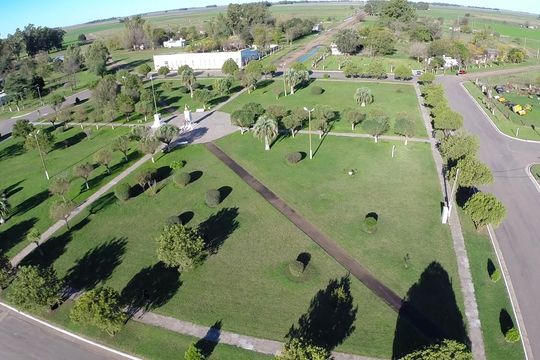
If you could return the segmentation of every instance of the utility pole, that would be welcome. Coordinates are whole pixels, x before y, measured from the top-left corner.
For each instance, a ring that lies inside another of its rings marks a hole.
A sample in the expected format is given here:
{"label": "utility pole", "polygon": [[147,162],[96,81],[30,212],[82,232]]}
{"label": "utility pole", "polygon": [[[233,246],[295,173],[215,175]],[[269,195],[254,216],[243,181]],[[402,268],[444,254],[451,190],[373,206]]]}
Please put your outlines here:
{"label": "utility pole", "polygon": [[43,154],[41,150],[38,138],[37,134],[38,135],[40,131],[41,130],[37,130],[33,135],[31,134],[28,136],[34,136],[34,138],[35,138],[38,150],[41,160],[42,164],[47,180],[50,180],[50,178],[47,170],[46,167]]}
{"label": "utility pole", "polygon": [[311,160],[313,157],[312,147],[311,126],[311,113],[314,109],[313,107],[310,111],[307,107],[304,107],[304,109],[307,113],[308,111],[308,123],[309,141],[309,156]]}
{"label": "utility pole", "polygon": [[457,168],[456,175],[454,181],[448,201],[448,217],[450,217],[452,209],[453,203],[453,199],[454,195],[457,185],[458,178],[460,170],[461,169]]}

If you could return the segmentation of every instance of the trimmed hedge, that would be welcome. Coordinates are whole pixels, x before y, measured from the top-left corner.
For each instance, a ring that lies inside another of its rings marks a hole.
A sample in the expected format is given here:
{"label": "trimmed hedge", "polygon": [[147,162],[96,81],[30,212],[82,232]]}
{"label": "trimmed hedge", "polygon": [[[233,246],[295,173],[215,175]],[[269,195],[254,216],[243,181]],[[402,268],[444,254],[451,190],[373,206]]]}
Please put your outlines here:
{"label": "trimmed hedge", "polygon": [[130,197],[130,188],[129,184],[125,183],[120,183],[122,184],[117,185],[114,190],[114,194],[118,200],[122,201],[127,201]]}
{"label": "trimmed hedge", "polygon": [[205,196],[205,200],[206,204],[210,207],[214,207],[220,204],[221,200],[221,195],[219,191],[220,190],[211,189],[206,192]]}
{"label": "trimmed hedge", "polygon": [[319,95],[323,93],[324,91],[324,89],[319,86],[313,86],[311,89],[311,93],[314,95]]}
{"label": "trimmed hedge", "polygon": [[297,152],[287,153],[286,158],[287,162],[291,164],[296,164],[302,160],[302,154],[299,152]]}
{"label": "trimmed hedge", "polygon": [[500,270],[496,268],[490,276],[490,277],[493,282],[496,282],[500,280],[501,276]]}
{"label": "trimmed hedge", "polygon": [[505,340],[510,343],[514,343],[520,341],[520,335],[518,330],[514,327],[513,327],[507,331],[505,335]]}
{"label": "trimmed hedge", "polygon": [[190,182],[191,180],[191,176],[189,173],[183,172],[177,172],[179,173],[175,173],[173,177],[173,182],[178,186],[183,187],[187,186]]}

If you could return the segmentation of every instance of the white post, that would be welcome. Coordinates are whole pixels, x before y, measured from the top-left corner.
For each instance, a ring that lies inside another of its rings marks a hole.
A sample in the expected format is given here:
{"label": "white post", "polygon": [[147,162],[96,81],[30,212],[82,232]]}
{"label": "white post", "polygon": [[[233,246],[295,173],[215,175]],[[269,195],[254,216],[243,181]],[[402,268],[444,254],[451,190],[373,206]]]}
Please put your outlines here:
{"label": "white post", "polygon": [[451,214],[451,212],[453,204],[453,198],[456,187],[460,169],[458,168],[456,172],[455,180],[454,181],[448,201],[448,218]]}
{"label": "white post", "polygon": [[152,126],[150,127],[155,129],[158,128],[162,125],[161,120],[160,114],[159,113],[155,113],[154,116],[154,122]]}
{"label": "white post", "polygon": [[392,156],[391,154],[392,158],[394,158],[395,150],[395,145],[393,145],[392,148],[392,154],[391,152]]}
{"label": "white post", "polygon": [[519,133],[520,127],[518,127],[516,131],[516,137],[519,137]]}

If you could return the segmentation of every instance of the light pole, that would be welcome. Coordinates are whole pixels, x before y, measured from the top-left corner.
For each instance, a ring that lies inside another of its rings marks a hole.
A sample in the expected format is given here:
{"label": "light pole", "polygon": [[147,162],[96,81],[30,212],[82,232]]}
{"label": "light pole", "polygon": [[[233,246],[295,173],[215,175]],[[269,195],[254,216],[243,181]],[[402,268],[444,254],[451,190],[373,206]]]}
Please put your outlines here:
{"label": "light pole", "polygon": [[304,109],[307,113],[308,111],[308,123],[309,141],[309,156],[311,160],[313,157],[312,147],[311,128],[311,113],[314,109],[313,107],[310,111],[307,107],[304,107]]}
{"label": "light pole", "polygon": [[34,136],[34,138],[35,138],[38,150],[41,160],[42,164],[47,180],[50,180],[50,178],[47,170],[46,167],[43,154],[42,153],[39,143],[38,137],[37,135],[39,134],[40,130],[37,130],[35,133],[31,134],[28,135],[30,136]]}
{"label": "light pole", "polygon": [[448,217],[450,217],[452,209],[454,193],[456,189],[458,178],[460,170],[458,167],[455,176],[454,183],[451,190],[450,196],[448,202]]}
{"label": "light pole", "polygon": [[150,76],[152,91],[153,95],[153,99],[154,103],[155,113],[157,113],[157,104],[155,94],[153,80],[153,75]]}
{"label": "light pole", "polygon": [[150,76],[152,90],[154,105],[155,112],[154,115],[154,122],[151,127],[151,128],[156,129],[160,127],[162,125],[161,122],[160,114],[158,113],[157,106],[157,102],[156,100],[154,87],[153,80],[153,76]]}
{"label": "light pole", "polygon": [[42,99],[39,87],[39,85],[35,85],[36,89],[37,89],[40,102],[43,107],[44,103]]}

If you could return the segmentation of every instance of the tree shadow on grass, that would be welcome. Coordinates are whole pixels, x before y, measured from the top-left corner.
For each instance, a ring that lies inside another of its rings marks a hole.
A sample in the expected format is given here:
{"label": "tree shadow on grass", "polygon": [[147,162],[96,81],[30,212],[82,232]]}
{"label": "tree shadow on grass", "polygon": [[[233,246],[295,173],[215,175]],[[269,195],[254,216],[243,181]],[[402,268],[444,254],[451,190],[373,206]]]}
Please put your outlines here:
{"label": "tree shadow on grass", "polygon": [[178,217],[182,225],[186,225],[192,220],[194,216],[194,212],[192,211],[186,211],[182,213],[178,216]]}
{"label": "tree shadow on grass", "polygon": [[[8,198],[12,196],[23,189],[25,187],[20,186],[18,186],[26,180],[21,180],[7,187],[3,190]],[[0,190],[0,194],[2,192],[1,188]]]}
{"label": "tree shadow on grass", "polygon": [[198,341],[195,345],[201,352],[205,359],[209,358],[212,353],[219,342],[221,333],[222,325],[222,319],[214,323],[209,329],[203,338]]}
{"label": "tree shadow on grass", "polygon": [[198,230],[205,242],[206,250],[211,254],[215,254],[219,249],[225,240],[240,226],[236,219],[238,216],[238,208],[234,207],[235,208],[224,208],[212,215],[206,220],[199,224]]}
{"label": "tree shadow on grass", "polygon": [[0,151],[0,160],[4,160],[20,155],[24,153],[24,148],[22,142],[17,142],[6,147],[1,150]]}
{"label": "tree shadow on grass", "polygon": [[151,266],[141,269],[129,282],[122,291],[121,295],[123,303],[128,307],[128,314],[132,317],[138,310],[149,311],[162,306],[168,302],[176,293],[182,284],[180,280],[180,275],[177,269],[168,267],[163,262],[159,262]]}
{"label": "tree shadow on grass", "polygon": [[511,316],[510,315],[506,309],[501,309],[500,311],[499,320],[501,333],[504,335],[502,336],[506,335],[507,332],[514,327],[514,323]]}
{"label": "tree shadow on grass", "polygon": [[470,343],[462,315],[456,301],[450,277],[444,268],[438,262],[432,262],[423,272],[418,280],[408,291],[398,315],[393,345],[393,359],[400,358],[414,351],[439,342],[445,339],[455,340],[470,347]]}
{"label": "tree shadow on grass", "polygon": [[456,192],[456,202],[459,207],[463,208],[463,207],[468,200],[477,192],[477,189],[472,187],[459,187]]}
{"label": "tree shadow on grass", "polygon": [[117,199],[114,194],[115,193],[110,192],[102,196],[92,203],[89,208],[89,212],[92,216],[96,214],[100,211],[115,203],[116,203]]}
{"label": "tree shadow on grass", "polygon": [[299,318],[298,325],[293,325],[286,336],[288,339],[301,338],[308,342],[326,349],[330,351],[342,343],[355,329],[354,323],[356,318],[358,308],[353,303],[353,298],[350,291],[350,280],[348,276],[344,276],[339,279],[331,279],[326,288],[319,290],[311,301],[308,311]]}
{"label": "tree shadow on grass", "polygon": [[88,290],[93,288],[102,282],[107,280],[112,274],[114,270],[121,262],[127,242],[125,238],[113,238],[113,239],[90,250],[83,256],[77,260],[75,265],[69,269],[65,277],[66,284],[74,290]]}
{"label": "tree shadow on grass", "polygon": [[229,196],[233,189],[229,186],[223,186],[218,189],[220,196],[221,202],[222,202]]}
{"label": "tree shadow on grass", "polygon": [[169,166],[163,166],[156,169],[155,178],[156,182],[160,182],[164,180],[169,177],[172,171],[172,168]]}
{"label": "tree shadow on grass", "polygon": [[77,144],[83,140],[87,137],[85,133],[81,131],[65,139],[57,142],[53,145],[53,150],[56,150],[65,149]]}
{"label": "tree shadow on grass", "polygon": [[46,189],[28,198],[21,203],[16,206],[11,214],[13,216],[21,214],[37,206],[47,199],[50,195],[49,191]]}
{"label": "tree shadow on grass", "polygon": [[[4,253],[8,251],[21,241],[24,240],[27,234],[37,221],[37,218],[34,217],[14,224],[10,227],[0,233],[0,252]],[[10,223],[6,223],[0,227],[0,229],[4,229]]]}
{"label": "tree shadow on grass", "polygon": [[190,173],[190,184],[196,181],[202,177],[203,173],[202,171],[196,170],[191,172]]}

